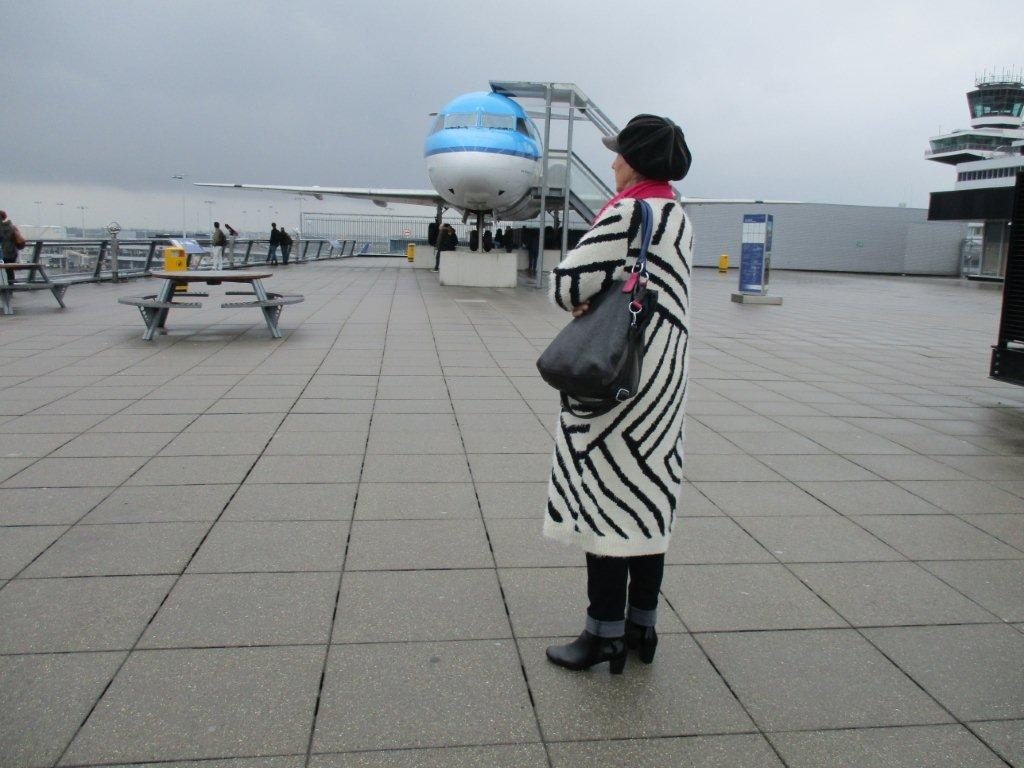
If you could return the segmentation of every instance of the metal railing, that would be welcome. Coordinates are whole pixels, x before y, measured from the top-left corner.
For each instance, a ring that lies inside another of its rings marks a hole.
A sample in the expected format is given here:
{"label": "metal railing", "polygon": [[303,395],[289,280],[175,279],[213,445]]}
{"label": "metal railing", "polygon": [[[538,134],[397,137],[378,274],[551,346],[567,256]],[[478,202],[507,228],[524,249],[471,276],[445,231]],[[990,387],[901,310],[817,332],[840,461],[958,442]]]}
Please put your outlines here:
{"label": "metal railing", "polygon": [[[124,279],[143,276],[162,267],[163,247],[173,245],[167,238],[125,239],[111,237],[102,239],[33,239],[19,257],[19,261],[44,264],[50,277],[72,282],[89,282]],[[366,255],[371,252],[371,242],[355,239],[304,239],[293,242],[290,263],[301,263]],[[225,269],[238,269],[265,264],[269,248],[269,239],[239,239],[230,241],[224,253]],[[189,265],[191,269],[209,267],[212,262],[208,253],[190,255]],[[209,249],[209,239],[196,242]]]}
{"label": "metal railing", "polygon": [[926,150],[925,155],[926,157],[953,152],[968,150],[1007,154],[1012,152],[1012,147],[1008,144],[992,144],[977,142],[964,141],[955,144],[933,149]]}

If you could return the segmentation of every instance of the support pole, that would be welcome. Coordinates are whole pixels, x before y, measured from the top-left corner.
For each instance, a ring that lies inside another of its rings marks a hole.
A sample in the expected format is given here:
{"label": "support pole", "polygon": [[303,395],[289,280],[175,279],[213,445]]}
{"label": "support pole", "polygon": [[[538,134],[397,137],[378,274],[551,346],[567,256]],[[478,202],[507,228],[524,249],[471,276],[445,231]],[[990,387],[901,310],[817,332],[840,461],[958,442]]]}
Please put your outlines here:
{"label": "support pole", "polygon": [[571,174],[573,159],[573,151],[572,147],[575,100],[575,90],[570,91],[568,118],[566,160],[566,166],[563,184],[563,204],[562,227],[560,250],[560,261],[566,257],[568,242],[568,226],[570,210]]}
{"label": "support pole", "polygon": [[543,288],[544,235],[544,230],[546,215],[546,203],[548,179],[550,133],[552,102],[551,83],[545,83],[545,127],[543,148],[541,190],[538,238],[538,250],[535,279],[535,288]]}

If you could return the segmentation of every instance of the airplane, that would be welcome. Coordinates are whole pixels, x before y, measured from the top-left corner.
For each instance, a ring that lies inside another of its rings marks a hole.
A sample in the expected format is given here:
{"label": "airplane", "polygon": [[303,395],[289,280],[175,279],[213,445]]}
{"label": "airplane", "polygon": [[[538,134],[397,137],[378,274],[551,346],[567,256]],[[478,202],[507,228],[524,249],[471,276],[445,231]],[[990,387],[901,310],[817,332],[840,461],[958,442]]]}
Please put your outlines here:
{"label": "airplane", "polygon": [[434,233],[447,207],[464,211],[464,221],[473,213],[477,218],[476,241],[480,240],[486,216],[508,220],[524,220],[536,218],[540,207],[533,199],[532,190],[540,185],[542,149],[538,130],[524,109],[512,99],[494,92],[473,92],[457,96],[437,113],[425,140],[424,155],[427,173],[434,189],[415,190],[197,182],[195,186],[278,191],[312,196],[321,201],[326,194],[370,200],[383,208],[390,202],[435,206],[437,212]]}
{"label": "airplane", "polygon": [[[445,209],[452,208],[463,212],[463,220],[476,215],[476,229],[470,235],[470,248],[475,251],[481,241],[486,217],[511,221],[535,220],[541,209],[533,190],[541,184],[542,142],[536,126],[524,108],[507,96],[491,91],[480,91],[460,95],[445,105],[436,115],[424,142],[424,158],[432,189],[404,189],[269,185],[230,183],[195,182],[196,186],[284,192],[312,196],[321,201],[327,194],[370,200],[382,208],[391,202],[434,206],[436,210],[435,222],[429,228],[428,239],[433,246]],[[678,197],[682,203],[735,203],[754,204],[777,203],[790,201]],[[550,166],[549,175],[558,176],[558,166]]]}

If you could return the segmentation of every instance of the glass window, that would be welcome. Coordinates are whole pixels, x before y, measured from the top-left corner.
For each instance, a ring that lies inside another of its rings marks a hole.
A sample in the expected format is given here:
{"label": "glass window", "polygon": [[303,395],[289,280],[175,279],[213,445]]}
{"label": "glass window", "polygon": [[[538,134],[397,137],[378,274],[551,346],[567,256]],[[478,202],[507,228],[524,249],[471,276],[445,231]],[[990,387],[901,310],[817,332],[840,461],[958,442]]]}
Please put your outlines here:
{"label": "glass window", "polygon": [[444,126],[446,129],[459,128],[473,128],[477,127],[477,113],[453,113],[444,116]]}
{"label": "glass window", "polygon": [[514,130],[515,126],[515,117],[510,115],[498,115],[483,113],[481,116],[481,124],[483,128],[507,130]]}
{"label": "glass window", "polygon": [[1019,117],[1024,109],[1024,91],[1020,88],[986,88],[971,92],[968,96],[969,105],[972,116],[976,118],[988,116],[1013,115]]}
{"label": "glass window", "polygon": [[517,132],[530,138],[536,141],[539,141],[539,137],[532,123],[530,123],[526,118],[517,118],[516,127]]}

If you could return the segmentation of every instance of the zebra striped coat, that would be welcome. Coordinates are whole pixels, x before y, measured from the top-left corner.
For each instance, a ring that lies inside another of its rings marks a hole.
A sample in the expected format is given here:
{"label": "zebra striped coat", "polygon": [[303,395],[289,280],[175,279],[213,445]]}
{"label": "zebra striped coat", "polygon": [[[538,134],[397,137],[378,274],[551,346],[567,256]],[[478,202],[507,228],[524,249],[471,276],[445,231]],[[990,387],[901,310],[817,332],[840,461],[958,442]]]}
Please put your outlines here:
{"label": "zebra striped coat", "polygon": [[[684,412],[687,387],[690,309],[689,292],[693,230],[679,203],[664,199],[649,199],[653,211],[654,230],[648,256],[650,286],[658,291],[658,307],[646,330],[645,353],[639,396],[594,419],[580,419],[565,411],[560,414],[543,533],[550,538],[573,543],[596,555],[623,557],[664,553],[669,545],[682,477]],[[552,301],[568,311],[627,275],[640,249],[640,202],[627,197],[603,213],[579,243],[553,271],[549,289]]]}

